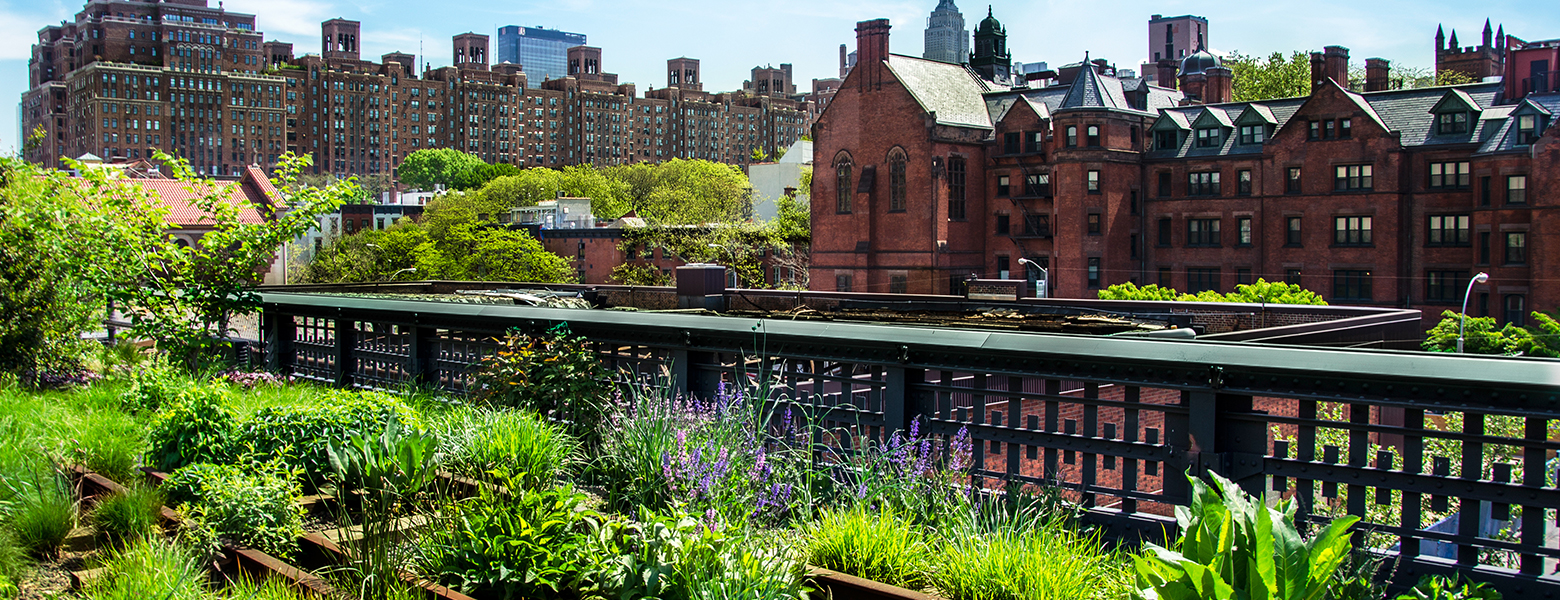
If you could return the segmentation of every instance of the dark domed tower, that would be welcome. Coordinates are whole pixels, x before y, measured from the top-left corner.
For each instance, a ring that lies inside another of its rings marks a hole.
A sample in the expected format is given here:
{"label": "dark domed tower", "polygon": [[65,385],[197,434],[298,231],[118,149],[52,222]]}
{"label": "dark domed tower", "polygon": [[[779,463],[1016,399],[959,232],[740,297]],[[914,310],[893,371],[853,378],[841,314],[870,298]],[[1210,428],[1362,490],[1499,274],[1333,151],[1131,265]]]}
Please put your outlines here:
{"label": "dark domed tower", "polygon": [[1207,104],[1223,103],[1231,101],[1232,74],[1230,70],[1222,65],[1222,60],[1202,47],[1195,52],[1185,57],[1181,62],[1179,70],[1179,87],[1186,95],[1188,101],[1195,101]]}
{"label": "dark domed tower", "polygon": [[970,66],[985,79],[1004,83],[1010,81],[1011,55],[1006,46],[1006,33],[1000,22],[992,16],[990,7],[988,5],[988,16],[980,22],[974,35],[975,47],[970,59]]}

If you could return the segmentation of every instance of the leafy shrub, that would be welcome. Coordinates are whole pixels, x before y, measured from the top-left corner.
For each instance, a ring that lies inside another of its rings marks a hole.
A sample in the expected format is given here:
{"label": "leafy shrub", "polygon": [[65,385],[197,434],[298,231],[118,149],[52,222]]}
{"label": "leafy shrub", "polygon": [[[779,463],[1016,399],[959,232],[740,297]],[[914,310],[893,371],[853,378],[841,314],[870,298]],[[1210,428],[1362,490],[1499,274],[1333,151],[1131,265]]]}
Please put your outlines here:
{"label": "leafy shrub", "polygon": [[161,471],[173,471],[187,465],[199,463],[219,463],[228,461],[236,448],[234,439],[237,419],[228,406],[228,392],[219,386],[191,386],[179,394],[168,408],[157,414],[150,424],[148,463]]}
{"label": "leafy shrub", "polygon": [[88,522],[97,529],[99,535],[112,544],[117,545],[146,538],[158,531],[164,498],[161,492],[155,488],[141,484],[128,486],[127,491],[112,494],[100,500],[88,515]]}
{"label": "leafy shrub", "polygon": [[1281,282],[1270,282],[1259,278],[1255,283],[1237,285],[1235,291],[1225,294],[1208,291],[1197,294],[1185,294],[1171,288],[1151,284],[1140,287],[1130,282],[1112,285],[1098,292],[1098,298],[1105,300],[1128,300],[1206,302],[1229,302],[1283,304],[1327,305],[1321,296],[1298,285]]}
{"label": "leafy shrub", "polygon": [[527,409],[551,419],[568,423],[571,432],[585,439],[598,434],[598,427],[605,414],[606,402],[612,391],[610,375],[584,337],[570,337],[565,325],[561,325],[546,333],[533,336],[512,332],[501,340],[499,351],[483,360],[477,375],[481,398],[492,406]]}
{"label": "leafy shrub", "polygon": [[423,572],[441,583],[476,596],[546,599],[566,597],[587,586],[591,562],[590,543],[601,518],[586,506],[586,497],[565,486],[525,491],[503,498],[488,497],[479,502],[469,502],[456,506],[453,517],[436,525],[421,541]]}
{"label": "leafy shrub", "polygon": [[606,558],[596,569],[598,590],[603,596],[619,598],[659,598],[673,600],[700,598],[799,599],[804,597],[802,562],[791,556],[780,544],[764,543],[740,535],[740,530],[723,529],[687,515],[660,516],[641,510],[637,521],[613,521],[604,527],[596,545],[595,555]]}
{"label": "leafy shrub", "polygon": [[259,386],[280,386],[292,381],[292,376],[283,376],[264,371],[258,371],[250,372],[234,370],[223,373],[221,377],[226,380],[247,389]]}
{"label": "leafy shrub", "polygon": [[310,404],[263,408],[240,423],[234,436],[234,443],[252,456],[262,459],[273,457],[283,460],[291,470],[299,471],[306,485],[315,488],[323,485],[331,471],[327,450],[331,444],[342,445],[355,436],[378,434],[391,422],[408,429],[420,430],[421,424],[415,412],[400,399],[383,393],[331,391]]}
{"label": "leafy shrub", "polygon": [[294,477],[277,463],[262,466],[197,464],[184,467],[172,473],[162,486],[171,502],[176,502],[180,511],[201,530],[194,537],[213,537],[246,545],[277,556],[288,557],[297,549],[296,540],[304,535],[302,526],[303,510],[299,504],[303,492]]}
{"label": "leafy shrub", "polygon": [[505,480],[515,480],[530,488],[552,484],[577,458],[578,444],[562,427],[527,413],[511,411],[495,411],[465,416],[453,421],[449,435],[459,436],[449,444],[449,464],[453,471],[472,477],[492,476]]}
{"label": "leafy shrub", "polygon": [[[147,368],[134,369],[130,374],[130,386],[120,396],[121,403],[126,411],[139,414],[153,414],[174,403],[180,395],[192,382],[178,376],[170,366],[160,362]],[[136,348],[130,344],[117,344],[114,348]]]}
{"label": "leafy shrub", "polygon": [[1413,588],[1406,593],[1397,596],[1397,600],[1502,600],[1502,594],[1495,590],[1488,588],[1486,583],[1461,580],[1459,575],[1448,578],[1443,575],[1427,575],[1422,577]]}
{"label": "leafy shrub", "polygon": [[105,574],[87,583],[82,592],[89,600],[207,600],[211,595],[206,586],[206,576],[197,556],[188,549],[171,542],[151,537],[111,553],[104,561]]}
{"label": "leafy shrub", "polygon": [[1166,600],[1174,600],[1255,595],[1270,590],[1284,590],[1287,598],[1318,598],[1336,574],[1337,567],[1352,551],[1348,531],[1359,519],[1355,516],[1337,517],[1313,539],[1304,540],[1295,524],[1295,501],[1285,500],[1270,508],[1263,498],[1252,498],[1230,480],[1210,472],[1217,489],[1188,474],[1192,486],[1191,505],[1175,507],[1181,535],[1174,550],[1153,544],[1146,545],[1146,552],[1134,559],[1139,594]]}
{"label": "leafy shrub", "polygon": [[861,506],[824,514],[818,521],[806,525],[808,562],[817,566],[892,585],[915,589],[923,588],[927,583],[926,575],[934,561],[932,550],[926,542],[926,532],[892,509],[874,513]]}
{"label": "leafy shrub", "polygon": [[16,507],[11,516],[10,528],[18,545],[37,556],[50,557],[56,554],[75,524],[76,508],[73,492],[68,481],[59,476],[50,475],[42,478],[37,484],[29,487],[16,498]]}
{"label": "leafy shrub", "polygon": [[[434,478],[438,464],[436,452],[438,441],[434,436],[405,431],[397,421],[390,420],[377,436],[356,435],[343,444],[329,443],[327,457],[335,480],[343,491],[364,493],[366,498],[402,498],[419,494]],[[393,505],[393,500],[380,499],[380,503],[385,506]]]}
{"label": "leafy shrub", "polygon": [[1560,357],[1560,323],[1548,314],[1536,311],[1531,313],[1532,325],[1524,327],[1508,323],[1498,329],[1495,317],[1467,317],[1465,324],[1460,313],[1448,310],[1443,312],[1443,319],[1427,332],[1421,349],[1432,352],[1456,352],[1456,343],[1461,325],[1464,341],[1464,352],[1473,354],[1521,355],[1543,357]]}

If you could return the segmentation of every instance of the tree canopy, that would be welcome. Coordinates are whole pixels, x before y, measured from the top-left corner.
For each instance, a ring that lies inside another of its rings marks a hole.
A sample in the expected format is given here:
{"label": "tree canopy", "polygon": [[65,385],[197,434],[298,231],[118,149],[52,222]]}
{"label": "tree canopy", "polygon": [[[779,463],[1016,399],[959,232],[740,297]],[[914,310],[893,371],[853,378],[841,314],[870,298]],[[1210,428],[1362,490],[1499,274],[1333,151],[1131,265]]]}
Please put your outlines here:
{"label": "tree canopy", "polygon": [[[1523,328],[1509,323],[1497,329],[1494,317],[1467,317],[1463,332],[1465,353],[1474,354],[1515,355],[1560,358],[1560,322],[1550,315],[1542,312],[1533,312],[1530,316],[1533,321],[1532,325]],[[1424,350],[1434,352],[1456,352],[1456,345],[1461,319],[1459,313],[1448,310],[1443,312],[1443,319],[1434,327],[1426,332],[1426,339],[1421,343]]]}
{"label": "tree canopy", "polygon": [[490,172],[491,166],[477,156],[449,148],[415,150],[403,160],[397,171],[401,182],[411,187],[430,190],[439,184],[450,189],[471,189],[480,186],[488,180],[482,177]]}
{"label": "tree canopy", "polygon": [[1233,77],[1232,88],[1233,101],[1246,102],[1305,96],[1311,91],[1309,54],[1296,50],[1286,58],[1282,52],[1274,52],[1265,59],[1237,52],[1232,53],[1222,61],[1224,66],[1231,69]]}

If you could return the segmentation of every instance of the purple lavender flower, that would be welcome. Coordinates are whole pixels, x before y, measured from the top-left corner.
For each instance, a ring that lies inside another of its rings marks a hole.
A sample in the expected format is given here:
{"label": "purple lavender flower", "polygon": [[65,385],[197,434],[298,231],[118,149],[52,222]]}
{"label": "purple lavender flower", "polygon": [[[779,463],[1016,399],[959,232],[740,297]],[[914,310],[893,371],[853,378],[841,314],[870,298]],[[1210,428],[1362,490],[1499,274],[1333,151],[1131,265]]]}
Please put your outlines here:
{"label": "purple lavender flower", "polygon": [[949,466],[950,470],[959,471],[966,470],[972,466],[972,452],[973,448],[967,426],[962,426],[952,440],[950,449],[951,455]]}

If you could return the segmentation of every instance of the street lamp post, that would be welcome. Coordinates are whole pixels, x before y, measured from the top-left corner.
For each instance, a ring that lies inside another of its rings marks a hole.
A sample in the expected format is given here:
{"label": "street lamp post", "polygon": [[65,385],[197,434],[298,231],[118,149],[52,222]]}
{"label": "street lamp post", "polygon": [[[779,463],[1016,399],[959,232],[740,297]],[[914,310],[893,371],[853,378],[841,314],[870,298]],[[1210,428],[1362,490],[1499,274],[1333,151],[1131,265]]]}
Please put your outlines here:
{"label": "street lamp post", "polygon": [[394,281],[396,277],[402,273],[418,271],[416,267],[411,267],[398,270],[391,275],[390,275],[387,281]]}
{"label": "street lamp post", "polygon": [[1464,333],[1466,318],[1466,306],[1473,286],[1477,283],[1486,283],[1489,279],[1489,275],[1485,272],[1481,272],[1470,279],[1465,292],[1459,323],[1459,333],[1456,344],[1456,353],[1463,353],[1464,347]]}
{"label": "street lamp post", "polygon": [[[1042,285],[1047,288],[1049,283],[1048,279],[1048,269],[1040,266],[1035,262],[1021,256],[1017,262],[1021,265],[1032,266],[1040,272],[1041,279],[1037,280],[1037,284],[1034,297],[1048,297],[1048,291],[1049,290],[1042,290]],[[1042,291],[1047,292],[1045,296],[1041,296]],[[1028,280],[1026,268],[1026,280]]]}

